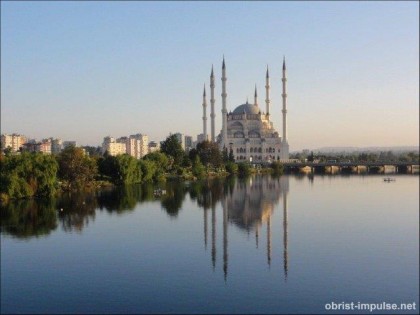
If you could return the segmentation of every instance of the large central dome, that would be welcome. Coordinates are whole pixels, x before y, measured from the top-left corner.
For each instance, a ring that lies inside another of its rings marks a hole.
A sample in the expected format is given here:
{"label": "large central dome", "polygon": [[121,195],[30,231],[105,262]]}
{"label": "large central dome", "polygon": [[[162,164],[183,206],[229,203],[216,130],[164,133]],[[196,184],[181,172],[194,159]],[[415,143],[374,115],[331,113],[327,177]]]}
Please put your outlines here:
{"label": "large central dome", "polygon": [[247,103],[239,106],[233,111],[233,114],[244,114],[242,113],[251,114],[259,114],[260,112],[260,111],[259,107],[252,104]]}

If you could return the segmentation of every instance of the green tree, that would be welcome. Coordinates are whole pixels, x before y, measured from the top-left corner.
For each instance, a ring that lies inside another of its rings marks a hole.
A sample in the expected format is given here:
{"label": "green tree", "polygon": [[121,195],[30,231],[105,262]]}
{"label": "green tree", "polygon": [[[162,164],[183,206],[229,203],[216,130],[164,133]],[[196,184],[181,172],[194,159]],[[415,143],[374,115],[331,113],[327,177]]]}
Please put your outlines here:
{"label": "green tree", "polygon": [[50,196],[55,193],[57,184],[57,171],[58,167],[57,162],[53,156],[40,153],[31,153],[25,152],[19,155],[2,156],[0,160],[1,173],[0,180],[0,193],[1,193],[10,198],[21,198],[35,196]]}
{"label": "green tree", "polygon": [[251,166],[250,164],[245,162],[240,162],[242,163],[238,163],[238,171],[239,175],[243,176],[247,176],[247,175],[251,174]]}
{"label": "green tree", "polygon": [[228,161],[233,162],[235,162],[235,158],[234,155],[233,150],[231,147],[229,153]]}
{"label": "green tree", "polygon": [[308,162],[313,162],[314,160],[314,154],[312,150],[311,153],[308,157],[308,159],[307,157]]}
{"label": "green tree", "polygon": [[204,165],[202,164],[198,155],[196,155],[194,161],[193,160],[192,171],[193,175],[197,177],[198,178],[202,178],[205,174],[206,170]]}
{"label": "green tree", "polygon": [[58,155],[59,171],[59,177],[67,183],[67,188],[71,190],[76,189],[80,189],[93,186],[94,181],[96,176],[98,172],[96,161],[94,159],[87,156],[85,154],[81,148],[77,148],[73,146],[68,146]]}
{"label": "green tree", "polygon": [[161,152],[167,155],[172,157],[174,161],[174,164],[177,166],[181,165],[185,155],[186,154],[176,136],[177,135],[172,135],[168,137],[167,136],[166,140],[161,143]]}
{"label": "green tree", "polygon": [[224,147],[222,151],[222,157],[223,163],[227,163],[229,160],[229,156],[228,151],[226,147]]}
{"label": "green tree", "polygon": [[275,162],[271,163],[270,167],[272,168],[273,172],[273,174],[278,175],[284,174],[283,173],[284,169],[283,164],[277,161],[273,161]]}
{"label": "green tree", "polygon": [[235,174],[238,173],[238,164],[235,163],[231,161],[230,160],[227,164],[226,162],[225,168],[226,166],[226,171],[231,174]]}
{"label": "green tree", "polygon": [[143,157],[144,160],[150,160],[155,162],[159,169],[160,169],[164,172],[168,171],[170,168],[170,160],[167,155],[161,152],[153,152],[148,154]]}
{"label": "green tree", "polygon": [[204,141],[202,142],[197,144],[197,148],[196,148],[198,156],[200,157],[200,161],[205,165],[209,164],[215,167],[219,167],[222,163],[223,158],[217,144],[213,142],[208,141]]}
{"label": "green tree", "polygon": [[140,160],[139,163],[140,169],[141,167],[142,177],[142,182],[149,182],[153,181],[158,170],[158,167],[156,163],[152,160]]}

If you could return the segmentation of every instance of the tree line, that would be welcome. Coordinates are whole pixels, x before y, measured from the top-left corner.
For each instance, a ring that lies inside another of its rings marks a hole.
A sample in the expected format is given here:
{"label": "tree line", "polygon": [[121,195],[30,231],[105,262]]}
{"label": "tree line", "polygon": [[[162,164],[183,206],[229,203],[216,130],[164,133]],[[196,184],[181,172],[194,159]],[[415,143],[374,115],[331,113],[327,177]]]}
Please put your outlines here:
{"label": "tree line", "polygon": [[[205,141],[198,144],[196,148],[186,153],[174,134],[162,142],[160,152],[149,153],[139,160],[127,154],[112,156],[106,152],[102,155],[92,147],[88,152],[95,153],[91,155],[81,148],[70,146],[57,155],[46,155],[41,153],[25,152],[15,155],[10,153],[0,156],[1,175],[0,180],[0,199],[2,200],[32,197],[48,197],[53,195],[58,191],[67,191],[89,189],[110,183],[117,185],[142,183],[162,181],[169,177],[188,179],[201,178],[210,175],[224,175],[233,174],[246,175],[254,171],[250,164],[244,163],[235,163],[233,152],[226,149],[220,151],[216,143]],[[283,170],[281,163],[274,162],[269,170],[277,174],[281,174]]]}
{"label": "tree line", "polygon": [[314,153],[313,151],[309,154],[302,152],[294,153],[290,154],[290,159],[297,159],[301,161],[305,161],[306,160],[310,162],[317,161],[321,162],[325,162],[329,160],[335,160],[338,162],[379,162],[383,161],[396,162],[406,162],[419,163],[420,157],[419,152],[412,151],[400,152],[387,151],[371,152],[352,152],[330,153],[326,153],[320,152]]}

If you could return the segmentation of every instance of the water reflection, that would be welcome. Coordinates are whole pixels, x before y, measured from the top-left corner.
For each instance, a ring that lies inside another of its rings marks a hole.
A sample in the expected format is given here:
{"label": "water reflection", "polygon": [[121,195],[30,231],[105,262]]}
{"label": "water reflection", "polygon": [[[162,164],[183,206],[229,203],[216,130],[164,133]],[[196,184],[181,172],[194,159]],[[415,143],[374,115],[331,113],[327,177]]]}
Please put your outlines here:
{"label": "water reflection", "polygon": [[262,226],[266,224],[267,238],[266,242],[267,262],[268,266],[271,267],[271,254],[272,250],[271,241],[271,216],[276,205],[282,197],[283,201],[283,226],[284,268],[285,277],[287,277],[288,267],[287,238],[287,196],[289,189],[289,181],[288,177],[281,177],[273,178],[266,176],[255,176],[244,179],[232,177],[223,181],[217,180],[197,182],[192,184],[189,191],[191,199],[196,200],[198,206],[203,208],[203,223],[204,247],[207,251],[208,241],[209,210],[211,209],[211,261],[214,270],[217,256],[216,241],[217,237],[216,233],[217,227],[216,205],[220,200],[223,211],[222,215],[223,235],[223,269],[226,280],[228,269],[228,223],[231,223],[241,230],[247,231],[248,235],[250,231],[255,230],[255,239],[257,249],[259,245],[259,234]]}
{"label": "water reflection", "polygon": [[[257,249],[259,245],[259,234],[263,225],[266,225],[266,251],[268,268],[271,266],[272,253],[271,226],[271,217],[275,207],[279,200],[283,198],[283,257],[284,273],[285,279],[287,279],[288,267],[288,217],[287,200],[289,189],[289,179],[287,176],[274,178],[267,176],[254,176],[244,179],[231,179],[223,185],[217,185],[218,188],[223,187],[223,194],[218,190],[211,189],[211,183],[204,183],[202,190],[202,197],[206,202],[199,202],[199,198],[196,203],[204,208],[204,213],[203,218],[204,224],[204,243],[205,249],[207,249],[208,219],[207,208],[211,206],[211,236],[212,244],[211,257],[213,269],[215,268],[216,260],[216,230],[217,220],[214,202],[221,199],[222,208],[223,242],[223,269],[225,281],[228,274],[228,227],[230,223],[249,234],[251,231],[255,231],[255,239]],[[215,190],[216,194],[212,194]]]}
{"label": "water reflection", "polygon": [[10,234],[17,238],[23,239],[33,237],[37,237],[47,235],[57,228],[57,214],[54,199],[48,200],[32,200],[21,200],[9,203],[0,207],[1,215],[1,233]]}
{"label": "water reflection", "polygon": [[92,194],[88,193],[67,193],[62,196],[56,203],[56,209],[58,209],[58,218],[60,223],[63,230],[67,232],[81,232],[84,227],[88,225],[90,221],[94,221],[96,214],[96,209],[98,206],[98,202],[96,196]]}
{"label": "water reflection", "polygon": [[96,192],[74,193],[63,194],[60,198],[48,200],[27,200],[12,202],[1,208],[1,232],[20,238],[27,238],[47,235],[60,225],[63,231],[80,233],[96,218],[96,211],[105,211],[111,214],[118,214],[128,213],[134,210],[138,204],[147,201],[160,202],[162,208],[170,218],[176,218],[181,210],[185,198],[188,192],[191,200],[195,201],[199,208],[203,208],[203,222],[204,248],[206,252],[211,241],[211,263],[214,271],[216,267],[217,257],[218,205],[222,210],[222,247],[223,272],[226,281],[228,273],[229,249],[229,226],[231,225],[248,234],[255,234],[255,243],[258,250],[261,232],[266,232],[265,246],[267,266],[271,268],[272,254],[272,214],[279,201],[283,199],[283,244],[284,274],[287,279],[288,267],[288,254],[287,197],[289,190],[289,177],[252,176],[247,178],[235,178],[206,180],[188,183],[173,181],[161,184],[161,188],[166,190],[166,194],[160,197],[154,196],[154,185],[135,185],[104,189]]}

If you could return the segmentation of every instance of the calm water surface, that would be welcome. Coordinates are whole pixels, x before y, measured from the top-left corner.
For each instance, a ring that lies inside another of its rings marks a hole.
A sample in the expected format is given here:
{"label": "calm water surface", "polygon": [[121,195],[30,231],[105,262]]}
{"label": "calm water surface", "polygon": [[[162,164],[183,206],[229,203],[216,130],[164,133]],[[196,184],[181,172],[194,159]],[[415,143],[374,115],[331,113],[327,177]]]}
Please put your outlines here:
{"label": "calm water surface", "polygon": [[218,180],[196,183],[168,183],[161,185],[168,193],[161,197],[154,197],[152,186],[134,186],[91,194],[75,194],[49,201],[23,201],[12,203],[1,210],[1,313],[8,313],[169,313],[324,313],[326,303],[354,302],[371,303],[416,303],[418,313],[419,293],[419,177],[414,175],[395,175],[396,182],[385,183],[381,176],[336,176],[284,176],[277,178],[258,176],[245,179]]}

